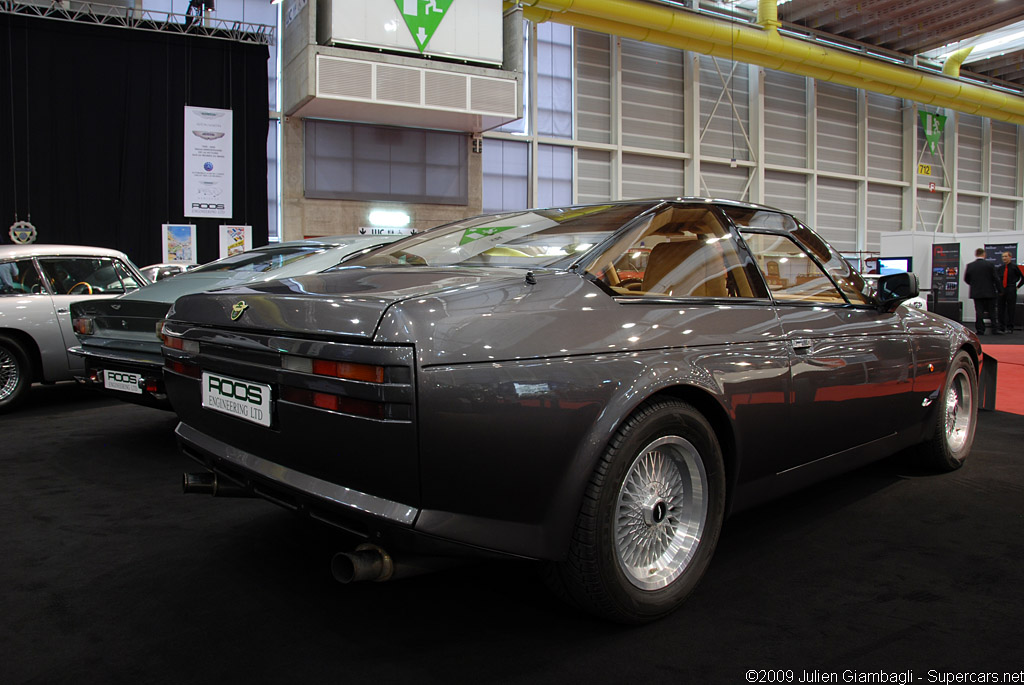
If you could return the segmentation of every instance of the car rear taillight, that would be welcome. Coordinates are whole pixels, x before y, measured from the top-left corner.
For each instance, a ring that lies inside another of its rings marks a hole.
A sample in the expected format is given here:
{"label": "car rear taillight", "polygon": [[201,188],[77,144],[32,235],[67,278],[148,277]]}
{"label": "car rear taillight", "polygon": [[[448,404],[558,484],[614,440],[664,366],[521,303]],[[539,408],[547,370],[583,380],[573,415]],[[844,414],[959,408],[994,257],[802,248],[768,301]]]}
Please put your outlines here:
{"label": "car rear taillight", "polygon": [[385,370],[383,366],[346,362],[340,362],[288,355],[283,360],[283,367],[290,370],[342,379],[381,384],[385,382]]}
{"label": "car rear taillight", "polygon": [[[168,370],[178,374],[194,378],[201,378],[201,368],[196,364],[181,361],[174,359],[167,359],[165,362],[165,368]],[[155,392],[155,389],[150,392]]]}
{"label": "car rear taillight", "polygon": [[76,334],[86,336],[94,334],[95,330],[94,319],[91,317],[78,317],[73,319],[73,328]]}
{"label": "car rear taillight", "polygon": [[381,420],[385,419],[385,405],[381,403],[357,399],[326,393],[285,386],[281,388],[281,399],[287,402],[368,418]]}
{"label": "car rear taillight", "polygon": [[163,342],[164,346],[190,354],[199,354],[199,342],[187,340],[177,335],[171,334],[166,330],[166,326],[161,326],[160,331],[160,336]]}

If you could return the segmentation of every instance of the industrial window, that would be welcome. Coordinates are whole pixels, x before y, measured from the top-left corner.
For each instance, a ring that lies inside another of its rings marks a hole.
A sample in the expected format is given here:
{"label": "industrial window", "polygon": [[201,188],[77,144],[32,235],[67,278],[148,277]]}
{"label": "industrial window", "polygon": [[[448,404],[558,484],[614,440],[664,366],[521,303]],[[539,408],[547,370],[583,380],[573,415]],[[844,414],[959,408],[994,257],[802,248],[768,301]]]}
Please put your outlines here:
{"label": "industrial window", "polygon": [[468,201],[467,139],[464,134],[361,125],[337,122],[306,120],[305,128],[305,198],[375,201],[396,201],[420,203],[466,205]]}

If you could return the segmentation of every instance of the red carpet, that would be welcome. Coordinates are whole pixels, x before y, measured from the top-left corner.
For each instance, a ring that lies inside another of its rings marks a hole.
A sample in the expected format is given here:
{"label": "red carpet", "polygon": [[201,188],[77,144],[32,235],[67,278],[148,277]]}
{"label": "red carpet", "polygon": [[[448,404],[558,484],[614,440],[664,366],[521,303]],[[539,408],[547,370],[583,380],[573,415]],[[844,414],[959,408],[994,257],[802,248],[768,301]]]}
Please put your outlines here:
{"label": "red carpet", "polygon": [[996,410],[1020,415],[1024,415],[1024,345],[996,345],[983,343],[983,351],[986,356],[994,358],[998,361],[998,366],[996,386]]}

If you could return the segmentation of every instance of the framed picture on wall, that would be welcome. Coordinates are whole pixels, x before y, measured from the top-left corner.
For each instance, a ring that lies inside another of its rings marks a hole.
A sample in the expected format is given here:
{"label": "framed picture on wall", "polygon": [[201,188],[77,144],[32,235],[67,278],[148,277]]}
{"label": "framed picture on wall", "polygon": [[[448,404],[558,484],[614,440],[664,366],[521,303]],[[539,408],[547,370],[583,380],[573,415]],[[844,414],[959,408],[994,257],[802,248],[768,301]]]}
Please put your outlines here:
{"label": "framed picture on wall", "polygon": [[252,249],[252,227],[247,225],[221,225],[219,228],[219,258],[223,258],[235,255]]}
{"label": "framed picture on wall", "polygon": [[197,263],[196,224],[162,224],[163,262],[174,262]]}

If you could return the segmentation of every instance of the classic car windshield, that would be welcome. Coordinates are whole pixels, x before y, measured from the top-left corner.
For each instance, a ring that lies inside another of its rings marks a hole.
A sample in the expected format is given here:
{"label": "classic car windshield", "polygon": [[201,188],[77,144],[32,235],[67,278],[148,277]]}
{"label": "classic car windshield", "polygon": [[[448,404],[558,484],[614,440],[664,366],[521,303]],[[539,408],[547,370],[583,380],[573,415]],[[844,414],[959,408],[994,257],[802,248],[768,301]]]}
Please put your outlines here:
{"label": "classic car windshield", "polygon": [[647,203],[583,206],[563,209],[539,210],[477,217],[425,232],[363,257],[348,261],[343,266],[419,265],[428,266],[491,266],[537,268],[567,266],[578,256],[604,240],[652,205]]}
{"label": "classic car windshield", "polygon": [[294,262],[325,251],[322,245],[302,245],[250,251],[222,259],[194,269],[189,273],[204,273],[230,271],[239,271],[264,272],[279,269]]}

